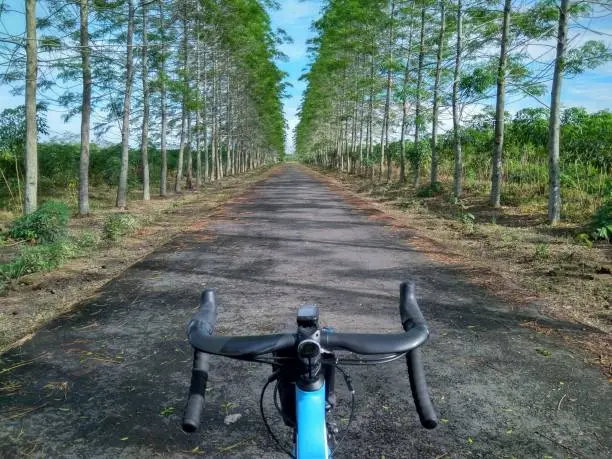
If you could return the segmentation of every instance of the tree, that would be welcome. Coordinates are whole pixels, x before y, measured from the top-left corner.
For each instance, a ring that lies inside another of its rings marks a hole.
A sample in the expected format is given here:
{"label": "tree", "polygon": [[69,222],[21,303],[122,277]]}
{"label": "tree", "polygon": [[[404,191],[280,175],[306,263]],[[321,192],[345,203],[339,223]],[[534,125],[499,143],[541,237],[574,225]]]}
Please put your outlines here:
{"label": "tree", "polygon": [[414,149],[413,154],[413,167],[414,171],[413,180],[413,184],[415,188],[418,186],[420,177],[421,155],[421,147],[420,138],[422,122],[421,101],[422,103],[422,90],[424,66],[425,46],[426,9],[424,0],[422,0],[421,13],[419,50],[417,75],[416,96],[415,119]]}
{"label": "tree", "polygon": [[549,183],[548,221],[552,225],[559,223],[561,216],[560,128],[561,110],[560,102],[562,82],[564,74],[574,75],[582,72],[588,68],[594,68],[611,59],[612,55],[603,43],[596,41],[589,41],[578,48],[567,50],[569,20],[573,9],[577,17],[581,14],[586,15],[591,11],[588,5],[578,2],[574,4],[569,0],[561,0],[558,10],[558,29],[556,39],[556,50],[551,97],[548,137]]}
{"label": "tree", "polygon": [[37,88],[37,49],[36,26],[36,0],[26,0],[26,63],[25,86],[25,110],[26,114],[25,129],[25,174],[24,213],[29,214],[37,210],[38,174],[37,133],[37,114],[36,110]]}
{"label": "tree", "polygon": [[80,47],[82,71],[82,97],[81,120],[81,136],[79,174],[79,215],[85,215],[89,214],[89,159],[90,137],[91,102],[92,96],[92,79],[90,63],[89,30],[89,0],[80,0],[79,6],[80,18]]}
{"label": "tree", "polygon": [[512,4],[512,0],[505,0],[503,14],[503,20],[500,53],[497,76],[496,110],[495,123],[495,130],[494,151],[492,157],[492,174],[491,178],[492,182],[490,200],[490,204],[494,207],[500,207],[502,172],[502,159],[504,136],[504,128],[506,69],[508,57],[507,50],[509,38],[511,8]]}
{"label": "tree", "polygon": [[131,99],[134,74],[133,51],[134,21],[135,13],[135,9],[133,0],[128,0],[128,12],[127,33],[126,46],[127,50],[126,57],[126,64],[125,87],[123,105],[123,116],[121,132],[121,147],[121,165],[116,206],[121,209],[125,209],[127,205],[128,179],[129,155],[129,128],[131,108]]}
{"label": "tree", "polygon": [[462,194],[462,174],[463,162],[461,140],[460,136],[461,126],[461,122],[459,93],[461,69],[461,65],[463,32],[463,17],[462,0],[457,0],[456,13],[456,44],[454,72],[452,95],[453,133],[454,157],[454,180],[453,184],[454,196],[458,199]]}
{"label": "tree", "polygon": [[438,181],[438,158],[437,145],[439,117],[440,95],[440,87],[445,38],[445,0],[440,0],[440,22],[436,61],[435,78],[433,96],[433,105],[431,147],[432,152],[431,167],[430,184],[433,189],[436,186]]}
{"label": "tree", "polygon": [[141,3],[142,25],[142,46],[141,50],[143,110],[141,134],[141,158],[142,170],[143,192],[143,200],[150,200],[149,169],[148,149],[149,135],[149,122],[150,102],[148,61],[149,57],[148,48],[148,29],[147,22],[148,12],[146,0]]}

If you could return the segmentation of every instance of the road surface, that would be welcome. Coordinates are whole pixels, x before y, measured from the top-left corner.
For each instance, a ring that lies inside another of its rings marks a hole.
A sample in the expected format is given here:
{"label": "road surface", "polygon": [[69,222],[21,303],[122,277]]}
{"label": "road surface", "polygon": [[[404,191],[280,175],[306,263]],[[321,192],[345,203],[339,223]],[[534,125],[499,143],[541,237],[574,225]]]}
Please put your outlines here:
{"label": "road surface", "polygon": [[[434,432],[421,429],[413,407],[404,361],[375,367],[350,367],[358,400],[355,422],[336,457],[402,458],[413,457],[610,457],[612,408],[609,384],[598,368],[585,363],[584,354],[518,325],[532,314],[509,306],[466,280],[451,266],[437,264],[415,249],[295,166],[285,166],[280,172],[252,188],[247,199],[226,209],[225,215],[201,231],[180,235],[106,285],[97,296],[40,330],[29,343],[2,356],[0,371],[0,457],[282,457],[266,434],[258,413],[258,394],[270,371],[266,366],[213,358],[203,429],[195,435],[186,435],[179,427],[190,375],[191,351],[185,340],[185,326],[204,286],[218,288],[219,334],[257,334],[284,330],[293,323],[299,304],[320,304],[322,321],[342,331],[399,331],[398,287],[401,280],[415,279],[421,305],[433,334],[424,351],[431,391],[440,412],[441,424]],[[346,427],[346,396],[339,388],[340,426]],[[556,323],[571,330],[578,326]]]}

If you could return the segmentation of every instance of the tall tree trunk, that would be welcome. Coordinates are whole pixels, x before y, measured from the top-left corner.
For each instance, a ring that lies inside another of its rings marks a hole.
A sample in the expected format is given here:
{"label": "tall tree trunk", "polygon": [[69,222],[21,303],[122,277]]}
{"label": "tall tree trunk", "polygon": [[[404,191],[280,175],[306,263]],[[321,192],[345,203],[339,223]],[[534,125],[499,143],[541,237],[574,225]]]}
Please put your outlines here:
{"label": "tall tree trunk", "polygon": [[185,10],[183,20],[182,18],[183,26],[182,51],[183,57],[183,84],[182,91],[181,114],[181,129],[176,173],[175,188],[175,192],[178,193],[181,191],[183,175],[184,161],[184,152],[186,140],[187,128],[187,106],[186,102],[189,82],[188,81],[188,38],[187,15]]}
{"label": "tall tree trunk", "polygon": [[494,149],[492,157],[491,189],[490,200],[490,205],[496,208],[500,207],[502,172],[502,159],[504,136],[505,89],[507,58],[507,50],[510,24],[511,4],[511,0],[505,0],[499,62],[498,66],[496,107]]}
{"label": "tall tree trunk", "polygon": [[226,141],[227,159],[227,171],[226,175],[233,175],[233,162],[232,153],[231,132],[232,128],[231,109],[231,88],[230,65],[229,56],[228,54],[227,63],[227,93],[226,100],[227,110],[226,123],[227,137]]}
{"label": "tall tree trunk", "polygon": [[167,108],[165,76],[166,45],[164,27],[164,0],[159,0],[159,7],[161,51],[160,66],[160,74],[158,77],[160,81],[161,116],[160,148],[161,152],[160,191],[160,196],[166,196],[167,192],[167,148],[166,144],[167,130]]}
{"label": "tall tree trunk", "polygon": [[129,159],[129,127],[131,108],[131,97],[132,91],[134,70],[133,61],[133,45],[134,23],[135,9],[133,0],[128,0],[128,18],[127,39],[126,43],[127,49],[125,90],[123,108],[123,121],[121,134],[122,138],[122,146],[121,165],[118,191],[116,205],[118,208],[125,209],[127,204],[127,194]]}
{"label": "tall tree trunk", "polygon": [[437,143],[438,128],[439,108],[440,101],[439,94],[439,90],[441,74],[441,66],[443,54],[445,26],[445,0],[440,0],[440,28],[438,42],[433,99],[432,139],[431,140],[432,158],[430,183],[432,188],[435,187],[438,180],[438,166]]}
{"label": "tall tree trunk", "polygon": [[26,127],[25,150],[25,190],[24,213],[29,214],[37,210],[38,161],[37,150],[37,109],[36,105],[37,77],[37,47],[36,24],[36,0],[26,0],[25,6],[26,14],[26,74],[25,97]]}
{"label": "tall tree trunk", "polygon": [[[385,147],[388,147],[388,138],[390,111],[390,98],[392,86],[392,72],[390,67],[387,72],[386,95],[381,138],[381,156],[379,178],[381,178],[385,157]],[[393,25],[395,14],[395,1],[391,0],[391,11],[389,31],[389,39],[387,52],[391,55],[394,36],[394,23]],[[392,166],[392,162],[390,152],[387,155],[387,181],[391,180]]]}
{"label": "tall tree trunk", "polygon": [[185,151],[187,156],[187,187],[190,191],[194,189],[193,184],[193,160],[192,137],[193,133],[192,128],[191,115],[191,111],[189,111],[187,117],[187,140],[186,147]]}
{"label": "tall tree trunk", "polygon": [[204,49],[204,88],[202,113],[203,125],[202,133],[203,135],[203,148],[204,164],[203,179],[205,183],[210,182],[210,168],[208,146],[208,130],[207,107],[208,107],[207,100],[207,95],[206,90],[207,84],[206,61],[206,49]]}
{"label": "tall tree trunk", "polygon": [[212,71],[212,97],[213,95],[212,104],[212,154],[214,174],[215,180],[220,180],[222,172],[221,170],[219,156],[220,156],[219,145],[218,118],[217,114],[218,110],[218,104],[217,89],[218,83],[216,63],[216,54],[213,54]]}
{"label": "tall tree trunk", "polygon": [[408,87],[409,73],[411,64],[412,50],[413,28],[412,24],[410,24],[409,38],[408,43],[408,54],[405,66],[404,72],[402,102],[402,118],[400,136],[400,175],[399,179],[400,183],[405,183],[406,176],[405,171],[405,137],[407,124],[408,110]]}
{"label": "tall tree trunk", "polygon": [[456,49],[452,99],[453,125],[453,138],[455,162],[454,175],[454,182],[453,187],[455,197],[459,198],[462,193],[462,150],[460,133],[461,127],[460,123],[459,90],[461,65],[462,45],[462,0],[457,0],[457,14],[456,19],[457,23],[456,36]]}
{"label": "tall tree trunk", "polygon": [[366,156],[366,161],[370,170],[370,178],[374,179],[374,165],[369,163],[372,159],[373,151],[373,109],[374,89],[375,81],[374,83],[375,61],[375,44],[373,39],[370,67],[370,91],[369,96],[368,119],[368,130]]}
{"label": "tall tree trunk", "polygon": [[200,2],[196,1],[196,23],[195,44],[196,66],[196,83],[195,87],[196,93],[196,104],[195,135],[196,157],[196,189],[200,190],[202,183],[202,154],[200,141],[201,137],[201,67],[200,44]]}
{"label": "tall tree trunk", "polygon": [[420,131],[421,129],[421,93],[423,74],[424,52],[425,24],[425,4],[423,3],[421,10],[421,15],[420,38],[418,64],[417,76],[416,99],[415,117],[414,154],[415,155],[413,161],[414,171],[413,184],[415,188],[419,185],[421,158]]}
{"label": "tall tree trunk", "polygon": [[183,99],[181,113],[181,128],[179,144],[179,148],[177,162],[177,166],[175,182],[175,192],[177,193],[181,192],[183,175],[184,163],[184,153],[186,140],[187,122],[187,112],[185,100],[185,96],[183,94]]}
{"label": "tall tree trunk", "polygon": [[82,71],[82,85],[81,132],[80,159],[79,166],[79,215],[86,215],[90,213],[89,204],[88,181],[89,163],[90,124],[91,108],[92,86],[91,70],[89,58],[90,52],[88,36],[89,32],[88,24],[89,8],[89,0],[80,0],[80,48]]}
{"label": "tall tree trunk", "polygon": [[143,112],[141,138],[141,156],[142,170],[143,192],[143,200],[150,200],[149,166],[148,151],[148,137],[150,102],[149,98],[148,67],[148,47],[147,4],[144,0],[141,5],[142,13],[142,26],[143,30],[141,55],[142,63],[142,79],[143,101]]}
{"label": "tall tree trunk", "polygon": [[566,51],[569,16],[570,0],[561,0],[558,29],[555,67],[551,95],[551,105],[549,122],[548,143],[549,167],[549,189],[548,220],[551,225],[557,224],[560,220],[561,206],[560,179],[560,99]]}
{"label": "tall tree trunk", "polygon": [[359,116],[359,141],[358,139],[359,145],[359,162],[358,175],[362,176],[363,172],[363,138],[364,116],[365,87],[360,90]]}

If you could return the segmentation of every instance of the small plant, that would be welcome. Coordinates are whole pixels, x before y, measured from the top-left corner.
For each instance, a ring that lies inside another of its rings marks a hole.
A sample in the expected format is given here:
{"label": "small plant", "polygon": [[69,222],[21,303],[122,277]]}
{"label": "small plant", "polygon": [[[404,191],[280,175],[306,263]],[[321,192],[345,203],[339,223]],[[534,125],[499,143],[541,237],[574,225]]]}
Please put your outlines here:
{"label": "small plant", "polygon": [[116,213],[109,216],[105,222],[103,228],[103,234],[105,239],[112,241],[116,241],[121,237],[135,233],[139,227],[139,223],[134,216],[128,213]]}
{"label": "small plant", "polygon": [[475,216],[471,213],[466,212],[462,212],[459,218],[462,223],[468,225],[473,225],[475,222]]}
{"label": "small plant", "polygon": [[597,210],[592,219],[590,227],[591,229],[591,236],[594,241],[599,239],[609,241],[612,239],[612,199],[609,199],[606,203]]}
{"label": "small plant", "polygon": [[549,258],[550,254],[549,248],[549,244],[547,243],[540,243],[536,245],[534,256],[534,259],[539,260],[543,260]]}
{"label": "small plant", "polygon": [[584,233],[579,233],[576,237],[576,241],[581,244],[588,248],[592,248],[593,244],[593,242],[588,234],[583,232]]}
{"label": "small plant", "polygon": [[79,247],[73,242],[67,239],[64,239],[50,244],[44,244],[33,246],[25,246],[21,251],[18,257],[11,262],[0,266],[0,272],[5,279],[14,279],[26,274],[42,271],[49,271],[63,264],[69,259],[77,257],[80,253]]}
{"label": "small plant", "polygon": [[100,238],[97,234],[88,231],[84,231],[74,239],[79,248],[86,249],[95,247],[100,243]]}
{"label": "small plant", "polygon": [[52,243],[64,238],[67,234],[67,226],[70,219],[71,211],[67,205],[59,201],[45,201],[36,211],[31,214],[20,217],[13,221],[9,229],[9,234],[13,239],[22,240],[34,240],[41,243]]}
{"label": "small plant", "polygon": [[441,192],[441,188],[440,184],[437,182],[432,185],[430,184],[426,186],[421,187],[417,190],[416,195],[418,197],[432,197]]}

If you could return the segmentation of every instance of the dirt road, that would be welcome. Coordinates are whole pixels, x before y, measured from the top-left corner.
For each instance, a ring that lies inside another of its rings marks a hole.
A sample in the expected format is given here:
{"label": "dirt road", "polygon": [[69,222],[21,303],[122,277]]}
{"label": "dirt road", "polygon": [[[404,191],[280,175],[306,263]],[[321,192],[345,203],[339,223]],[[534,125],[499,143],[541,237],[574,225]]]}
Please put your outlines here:
{"label": "dirt road", "polygon": [[[185,326],[204,286],[218,288],[219,334],[253,334],[277,331],[292,324],[299,304],[319,303],[323,322],[343,331],[399,331],[397,298],[400,280],[415,279],[421,305],[433,333],[425,351],[429,383],[442,420],[438,430],[423,431],[414,411],[403,361],[381,366],[350,369],[357,394],[357,416],[337,457],[397,458],[402,457],[610,457],[612,408],[611,387],[598,368],[584,363],[582,353],[518,325],[535,313],[506,305],[460,277],[452,267],[436,264],[359,210],[293,165],[253,188],[245,201],[228,209],[224,217],[202,231],[181,235],[104,287],[97,296],[44,328],[27,344],[2,356],[0,367],[0,456],[83,457],[281,457],[267,436],[258,414],[258,394],[270,371],[268,367],[214,358],[203,429],[193,436],[182,433],[179,424],[190,374],[191,352],[185,340]],[[224,423],[228,414],[241,414],[235,423]],[[580,327],[570,324],[556,324],[573,330]]]}

